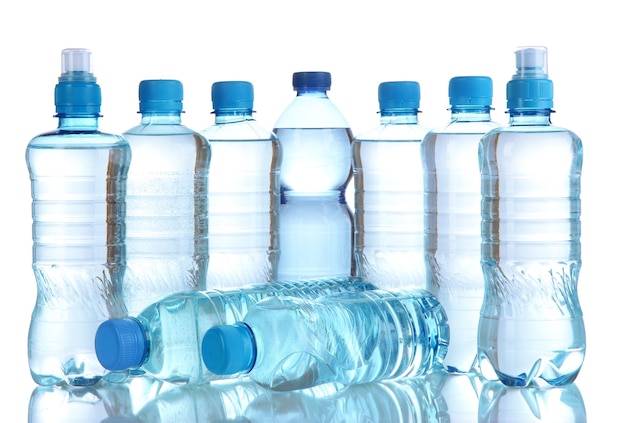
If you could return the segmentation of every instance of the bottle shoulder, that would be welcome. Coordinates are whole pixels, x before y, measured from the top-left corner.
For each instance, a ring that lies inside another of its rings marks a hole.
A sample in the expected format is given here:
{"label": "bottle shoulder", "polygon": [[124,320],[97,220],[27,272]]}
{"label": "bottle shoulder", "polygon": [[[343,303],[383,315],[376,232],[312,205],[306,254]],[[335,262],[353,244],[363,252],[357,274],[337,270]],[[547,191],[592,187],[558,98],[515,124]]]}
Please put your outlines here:
{"label": "bottle shoulder", "polygon": [[412,124],[382,124],[354,137],[354,142],[394,142],[392,141],[421,142],[429,131],[428,128],[418,123]]}
{"label": "bottle shoulder", "polygon": [[181,124],[140,124],[125,131],[122,135],[125,136],[129,135],[144,136],[175,135],[199,135],[199,133]]}
{"label": "bottle shoulder", "polygon": [[277,120],[274,129],[285,128],[348,128],[350,127],[344,115],[334,103],[328,97],[317,97],[297,96],[283,111]]}
{"label": "bottle shoulder", "polygon": [[274,133],[264,128],[254,119],[250,119],[226,123],[216,123],[201,131],[200,134],[210,142],[221,141],[264,141],[277,142],[278,140]]}
{"label": "bottle shoulder", "polygon": [[524,139],[549,136],[556,138],[567,138],[579,143],[581,142],[580,137],[572,131],[566,128],[553,125],[508,125],[495,128],[488,132],[483,137],[483,141],[495,139]]}
{"label": "bottle shoulder", "polygon": [[429,136],[440,134],[483,134],[495,129],[503,127],[503,125],[492,120],[486,121],[452,121],[442,126],[433,129],[429,132]]}
{"label": "bottle shoulder", "polygon": [[128,140],[122,135],[109,133],[98,130],[71,130],[55,129],[35,136],[28,144],[28,148],[129,148]]}

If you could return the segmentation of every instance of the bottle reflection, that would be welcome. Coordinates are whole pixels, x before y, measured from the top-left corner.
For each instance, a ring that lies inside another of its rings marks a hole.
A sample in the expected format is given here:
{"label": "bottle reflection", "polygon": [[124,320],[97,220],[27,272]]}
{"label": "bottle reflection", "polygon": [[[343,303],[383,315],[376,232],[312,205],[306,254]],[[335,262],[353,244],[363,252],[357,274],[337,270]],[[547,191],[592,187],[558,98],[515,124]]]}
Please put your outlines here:
{"label": "bottle reflection", "polygon": [[242,379],[235,381],[222,381],[199,385],[195,384],[187,384],[178,386],[154,398],[136,413],[136,421],[142,423],[152,423],[167,422],[178,423],[244,421],[243,414],[247,406],[258,396],[265,392],[263,388],[248,379]]}
{"label": "bottle reflection", "polygon": [[576,423],[582,423],[587,421],[585,407],[581,393],[575,384],[558,387],[530,387],[524,388],[508,387],[499,382],[487,382],[482,389],[479,404],[479,423],[520,423],[543,422]]}
{"label": "bottle reflection", "polygon": [[433,390],[444,398],[447,408],[448,421],[452,423],[476,423],[478,412],[480,394],[484,381],[478,374],[468,373],[460,373],[450,374],[442,370],[427,375],[427,378]]}
{"label": "bottle reflection", "polygon": [[325,396],[313,395],[309,392],[268,392],[259,396],[247,407],[244,416],[249,422],[292,422],[296,423],[307,422],[401,422],[406,423],[441,422],[450,422],[445,412],[446,406],[443,398],[432,391],[425,378],[419,377],[387,381],[352,385],[338,392]]}
{"label": "bottle reflection", "polygon": [[586,413],[581,393],[574,384],[561,387],[522,388],[508,387],[498,381],[488,382],[476,375],[468,374],[449,375],[444,372],[436,372],[426,376],[353,385],[344,388],[329,384],[302,391],[280,392],[268,391],[246,378],[199,385],[194,384],[172,385],[146,377],[135,377],[124,383],[102,383],[89,387],[45,386],[37,387],[31,395],[28,422],[33,423],[71,423],[76,422],[123,423],[266,422],[294,423],[311,422],[345,422],[460,423],[528,423],[533,422],[586,423]]}
{"label": "bottle reflection", "polygon": [[134,414],[146,403],[160,393],[169,389],[164,383],[145,377],[129,379],[127,383],[109,383],[102,381],[98,385],[83,387],[61,385],[63,386],[40,386],[34,389],[30,397],[28,419],[29,423],[59,423],[88,422],[133,421]]}

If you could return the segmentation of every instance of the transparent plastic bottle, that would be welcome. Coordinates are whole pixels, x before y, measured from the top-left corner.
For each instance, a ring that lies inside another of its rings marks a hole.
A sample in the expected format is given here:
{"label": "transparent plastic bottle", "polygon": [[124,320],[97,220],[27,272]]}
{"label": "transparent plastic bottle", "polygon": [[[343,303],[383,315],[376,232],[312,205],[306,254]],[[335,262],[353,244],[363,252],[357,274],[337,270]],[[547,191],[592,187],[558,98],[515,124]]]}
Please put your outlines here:
{"label": "transparent plastic bottle", "polygon": [[380,108],[380,125],[354,138],[352,146],[355,195],[355,255],[357,275],[373,283],[382,289],[397,288],[426,288],[424,249],[424,209],[423,176],[421,157],[421,143],[428,130],[418,122],[420,87],[416,81],[395,81],[381,83],[378,88],[378,97]]}
{"label": "transparent plastic bottle", "polygon": [[41,385],[52,385],[65,382],[71,385],[90,385],[99,381],[104,372],[95,355],[93,338],[99,324],[108,319],[122,316],[126,313],[120,294],[120,286],[125,264],[124,249],[124,233],[125,185],[131,155],[128,143],[122,136],[104,133],[98,130],[101,100],[101,91],[91,70],[91,53],[88,49],[72,49],[62,51],[62,72],[55,90],[55,100],[58,123],[58,129],[37,136],[29,142],[26,152],[26,160],[31,182],[33,231],[33,266],[38,293],[30,324],[28,343],[29,367],[34,381]]}
{"label": "transparent plastic bottle", "polygon": [[202,342],[202,357],[207,369],[216,374],[247,374],[253,381],[270,390],[285,391],[305,389],[329,383],[336,383],[345,385],[421,375],[427,373],[440,366],[446,352],[449,332],[445,312],[434,296],[427,291],[420,289],[387,291],[378,289],[356,292],[342,292],[323,296],[313,300],[281,296],[272,297],[259,302],[249,309],[244,319],[233,324],[216,326],[207,331]]}
{"label": "transparent plastic bottle", "polygon": [[98,358],[104,367],[116,374],[110,380],[121,380],[125,373],[139,374],[144,373],[157,379],[173,383],[200,383],[233,377],[238,375],[216,375],[206,369],[202,362],[200,347],[205,332],[215,325],[232,324],[243,319],[249,308],[262,299],[277,295],[313,298],[335,292],[373,289],[373,285],[352,277],[325,280],[263,283],[225,290],[190,291],[173,294],[149,306],[136,317],[112,319],[101,324],[95,335],[95,347]]}
{"label": "transparent plastic bottle", "polygon": [[281,250],[277,276],[279,280],[290,280],[346,276],[353,275],[353,214],[345,200],[345,189],[352,177],[351,152],[352,132],[344,116],[327,95],[331,85],[331,74],[327,72],[295,72],[293,76],[293,88],[298,94],[279,117],[274,127],[274,131],[280,140],[283,151],[280,185],[281,198],[279,235]]}
{"label": "transparent plastic bottle", "polygon": [[481,136],[500,125],[490,119],[493,90],[492,79],[486,76],[459,76],[449,80],[449,92],[451,119],[447,125],[431,130],[423,139],[422,158],[424,171],[425,215],[425,245],[428,289],[435,294],[445,309],[450,323],[451,341],[445,360],[446,369],[451,372],[469,372],[476,369],[478,321],[484,293],[484,282],[480,263],[481,245],[481,189],[480,170],[477,165],[478,147]]}
{"label": "transparent plastic bottle", "polygon": [[276,267],[279,254],[278,233],[279,183],[282,155],[281,146],[274,133],[262,128],[253,117],[254,86],[246,81],[223,81],[212,84],[212,98],[215,116],[215,124],[201,132],[208,140],[211,146],[212,154],[209,184],[209,239],[210,259],[207,280],[207,288],[220,288],[241,287],[252,282],[271,281],[276,279]]}
{"label": "transparent plastic bottle", "polygon": [[139,85],[141,123],[122,134],[131,146],[132,160],[128,174],[126,204],[126,252],[127,264],[122,287],[123,297],[129,315],[134,316],[154,302],[172,293],[179,291],[205,288],[207,263],[209,259],[207,225],[207,184],[210,159],[210,146],[202,136],[181,124],[183,84],[176,80],[143,80]]}
{"label": "transparent plastic bottle", "polygon": [[583,153],[581,139],[569,130],[553,126],[550,121],[553,102],[553,85],[547,74],[547,50],[543,47],[525,47],[515,51],[517,72],[507,86],[507,105],[510,116],[510,125],[488,132],[480,142],[480,157],[482,188],[482,265],[485,282],[485,294],[479,321],[478,349],[480,370],[487,379],[500,379],[505,385],[516,386],[545,383],[556,385],[571,383],[576,377],[584,360],[586,345],[585,329],[577,289],[581,260],[580,183]]}

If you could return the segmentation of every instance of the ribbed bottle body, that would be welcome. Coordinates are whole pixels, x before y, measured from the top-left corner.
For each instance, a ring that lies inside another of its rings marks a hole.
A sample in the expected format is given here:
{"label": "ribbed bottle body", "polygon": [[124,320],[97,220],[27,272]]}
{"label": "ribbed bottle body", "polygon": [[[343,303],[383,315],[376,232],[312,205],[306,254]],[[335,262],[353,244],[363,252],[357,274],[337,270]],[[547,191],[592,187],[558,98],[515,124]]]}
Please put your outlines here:
{"label": "ribbed bottle body", "polygon": [[481,142],[480,148],[482,183],[482,265],[485,281],[485,294],[480,317],[478,344],[480,365],[483,374],[497,377],[507,385],[524,386],[541,379],[553,385],[564,385],[574,380],[582,365],[585,353],[585,330],[577,290],[578,279],[581,263],[580,181],[582,162],[582,143],[571,131],[547,125],[515,125],[488,133]]}
{"label": "ribbed bottle body", "polygon": [[428,130],[417,123],[415,113],[410,121],[383,124],[379,127],[356,137],[353,143],[353,164],[355,195],[355,255],[357,274],[382,289],[397,288],[426,288],[424,249],[424,213],[423,170],[421,160],[422,140]]}
{"label": "ribbed bottle body", "polygon": [[244,322],[253,334],[256,345],[256,356],[249,377],[266,388],[279,391],[304,389],[328,383],[351,384],[420,375],[428,372],[440,364],[445,355],[448,341],[448,328],[445,313],[434,296],[423,290],[393,291],[372,290],[361,292],[347,292],[324,296],[312,301],[304,299],[277,297],[260,302],[247,313]]}
{"label": "ribbed bottle body", "polygon": [[346,291],[359,291],[374,288],[371,284],[352,278],[294,282],[276,282],[223,290],[219,289],[173,294],[146,308],[137,318],[144,330],[149,341],[149,349],[146,357],[139,370],[144,372],[160,380],[176,383],[188,382],[195,383],[202,383],[214,380],[236,377],[240,375],[214,375],[203,364],[200,348],[205,332],[214,326],[234,323],[243,319],[250,308],[260,300],[274,296],[290,296],[306,298],[313,298],[335,292]]}
{"label": "ribbed bottle body", "polygon": [[484,282],[480,263],[481,251],[481,183],[478,156],[479,143],[482,136],[499,125],[489,120],[489,113],[467,114],[461,120],[456,113],[451,123],[440,129],[433,130],[424,138],[422,154],[424,170],[424,197],[426,273],[428,289],[435,294],[446,310],[450,324],[451,342],[444,362],[448,370],[454,372],[469,372],[474,368],[476,359],[476,341],[479,315],[484,293]]}
{"label": "ribbed bottle body", "polygon": [[208,191],[210,261],[207,276],[207,288],[233,288],[276,279],[276,270],[280,249],[278,237],[279,219],[278,212],[280,200],[279,188],[282,154],[281,145],[274,134],[261,128],[257,122],[250,117],[234,117],[230,120],[210,127],[201,133],[209,140],[212,155]]}
{"label": "ribbed bottle body", "polygon": [[123,134],[131,146],[132,160],[128,175],[126,205],[126,245],[127,265],[123,287],[124,299],[129,315],[134,316],[154,302],[174,292],[195,289],[206,289],[206,271],[209,259],[208,242],[208,219],[207,194],[208,176],[211,152],[207,141],[198,134],[181,125],[148,123],[129,130]]}
{"label": "ribbed bottle body", "polygon": [[66,382],[72,385],[90,385],[95,383],[105,374],[95,355],[93,337],[99,324],[109,318],[123,316],[126,311],[121,298],[121,283],[125,265],[124,236],[125,214],[125,183],[130,160],[130,151],[125,138],[98,132],[93,118],[88,129],[58,130],[35,137],[27,146],[26,159],[31,181],[33,230],[33,268],[37,285],[37,298],[31,320],[28,342],[29,363],[32,377],[39,385],[50,385]]}
{"label": "ribbed bottle body", "polygon": [[298,94],[278,118],[273,130],[281,142],[283,156],[280,183],[281,200],[280,211],[280,230],[279,235],[281,250],[277,276],[278,280],[311,279],[329,277],[342,277],[354,274],[353,246],[354,223],[352,211],[345,200],[345,190],[352,177],[351,154],[352,132],[344,116],[325,93],[330,87],[330,75],[328,75],[327,86],[323,88],[306,88],[294,85]]}

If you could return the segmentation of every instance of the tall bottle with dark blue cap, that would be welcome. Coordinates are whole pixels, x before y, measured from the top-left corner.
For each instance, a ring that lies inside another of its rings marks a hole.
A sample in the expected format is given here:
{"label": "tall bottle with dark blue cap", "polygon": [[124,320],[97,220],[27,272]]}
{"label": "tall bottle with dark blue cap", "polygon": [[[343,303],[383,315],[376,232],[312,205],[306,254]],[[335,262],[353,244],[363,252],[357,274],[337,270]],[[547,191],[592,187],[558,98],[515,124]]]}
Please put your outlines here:
{"label": "tall bottle with dark blue cap", "polygon": [[144,80],[139,83],[139,111],[141,115],[141,123],[123,133],[132,150],[132,161],[128,173],[126,203],[126,250],[127,266],[122,285],[123,298],[129,315],[136,315],[149,305],[167,295],[179,291],[205,288],[208,262],[208,232],[207,185],[210,160],[210,147],[205,138],[181,123],[183,84],[176,80]]}
{"label": "tall bottle with dark blue cap", "polygon": [[245,81],[220,81],[212,85],[212,98],[215,117],[215,123],[201,132],[211,144],[212,156],[208,194],[209,210],[209,238],[210,260],[207,277],[207,288],[239,287],[252,283],[270,282],[276,279],[276,267],[279,254],[278,231],[279,183],[282,155],[281,146],[275,134],[263,128],[253,117],[254,92],[252,83]]}
{"label": "tall bottle with dark blue cap", "polygon": [[459,76],[450,79],[448,86],[451,118],[446,125],[432,130],[426,135],[423,142],[422,157],[424,173],[425,210],[425,246],[428,289],[435,294],[446,310],[450,322],[451,340],[445,364],[449,372],[468,372],[476,369],[476,342],[479,314],[484,292],[484,285],[480,261],[481,235],[481,193],[480,170],[477,164],[479,141],[484,134],[500,126],[491,119],[491,110],[493,86],[491,78],[484,76]]}
{"label": "tall bottle with dark blue cap", "polygon": [[355,256],[358,275],[382,288],[412,287],[426,288],[424,253],[423,176],[420,153],[422,141],[428,130],[418,121],[420,97],[420,85],[414,81],[382,82],[378,87],[378,99],[380,107],[380,120],[379,125],[355,138],[352,151],[355,188]]}
{"label": "tall bottle with dark blue cap", "polygon": [[281,280],[289,280],[347,276],[353,274],[353,214],[345,200],[345,190],[352,177],[351,154],[352,132],[343,114],[329,98],[327,93],[331,86],[331,74],[327,72],[295,72],[291,81],[297,95],[281,114],[274,126],[274,131],[280,140],[283,151],[280,185],[281,198],[279,235],[281,250],[277,276]]}
{"label": "tall bottle with dark blue cap", "polygon": [[575,380],[583,364],[586,348],[586,335],[578,293],[578,279],[581,266],[581,204],[580,195],[583,152],[580,138],[570,130],[552,125],[553,83],[547,76],[547,49],[543,47],[524,47],[515,51],[517,71],[507,85],[507,106],[510,117],[509,125],[486,133],[480,143],[480,164],[482,183],[482,251],[481,260],[485,283],[485,293],[480,315],[478,334],[478,353],[481,373],[488,379],[498,379],[509,386],[527,386],[531,384],[565,385]]}
{"label": "tall bottle with dark blue cap", "polygon": [[93,385],[103,377],[104,371],[96,356],[93,339],[99,324],[110,318],[123,316],[125,312],[120,290],[124,266],[125,184],[131,156],[130,148],[124,137],[99,131],[101,92],[91,68],[91,51],[84,49],[67,49],[62,51],[62,72],[55,90],[55,102],[59,128],[33,138],[26,149],[26,160],[31,182],[33,229],[33,266],[38,293],[30,324],[28,351],[30,371],[34,381],[41,385],[67,384],[74,385]]}

